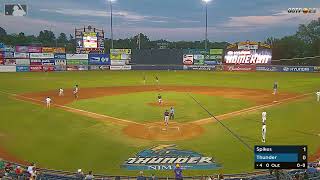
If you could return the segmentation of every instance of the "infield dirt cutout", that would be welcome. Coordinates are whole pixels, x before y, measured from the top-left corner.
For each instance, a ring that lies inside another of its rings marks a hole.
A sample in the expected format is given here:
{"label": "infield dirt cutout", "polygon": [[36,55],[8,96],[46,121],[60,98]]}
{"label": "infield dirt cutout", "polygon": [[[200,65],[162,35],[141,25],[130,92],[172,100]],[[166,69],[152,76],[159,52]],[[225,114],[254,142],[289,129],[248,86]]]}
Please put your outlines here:
{"label": "infield dirt cutout", "polygon": [[[130,137],[150,140],[165,141],[183,140],[193,138],[200,135],[204,132],[203,125],[214,122],[213,118],[208,118],[186,123],[181,123],[173,121],[169,121],[169,126],[165,127],[162,119],[159,119],[159,122],[151,123],[139,123],[129,120],[121,119],[74,108],[66,106],[67,104],[76,101],[72,93],[72,89],[65,89],[65,94],[62,98],[58,96],[58,90],[34,93],[28,93],[17,95],[14,97],[21,100],[31,101],[35,103],[40,103],[44,104],[44,99],[48,96],[52,98],[55,107],[63,109],[67,111],[104,121],[111,122],[115,124],[124,126],[123,131],[124,134]],[[79,100],[84,99],[96,98],[98,97],[119,95],[140,92],[155,92],[155,98],[159,92],[176,92],[200,94],[212,96],[219,96],[229,98],[245,99],[254,102],[256,106],[233,112],[215,116],[220,120],[226,119],[237,115],[254,111],[285,102],[290,100],[299,98],[304,96],[291,93],[281,93],[275,96],[271,91],[254,89],[231,88],[196,86],[132,86],[110,87],[80,88],[79,95]],[[165,104],[160,105],[156,102],[148,104],[155,106],[170,106],[177,105],[176,103],[164,100]]]}

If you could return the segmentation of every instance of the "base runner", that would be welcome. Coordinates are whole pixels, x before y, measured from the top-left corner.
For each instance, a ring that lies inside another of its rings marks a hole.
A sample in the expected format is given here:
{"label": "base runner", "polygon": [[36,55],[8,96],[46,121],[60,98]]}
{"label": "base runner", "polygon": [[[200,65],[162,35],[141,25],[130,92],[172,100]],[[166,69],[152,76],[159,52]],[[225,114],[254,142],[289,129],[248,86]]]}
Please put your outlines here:
{"label": "base runner", "polygon": [[78,85],[75,85],[74,89],[73,90],[74,97],[77,99],[78,97],[79,89]]}
{"label": "base runner", "polygon": [[320,91],[319,89],[316,93],[317,98],[317,102],[319,102],[320,100]]}
{"label": "base runner", "polygon": [[59,96],[64,96],[64,91],[61,87],[59,90]]}
{"label": "base runner", "polygon": [[168,126],[169,120],[169,113],[167,109],[164,114],[164,120],[165,126]]}
{"label": "base runner", "polygon": [[162,97],[159,93],[158,96],[158,102],[160,106],[162,103]]}
{"label": "base runner", "polygon": [[50,97],[48,97],[45,99],[46,105],[46,106],[49,110],[51,106],[51,101],[52,101]]}

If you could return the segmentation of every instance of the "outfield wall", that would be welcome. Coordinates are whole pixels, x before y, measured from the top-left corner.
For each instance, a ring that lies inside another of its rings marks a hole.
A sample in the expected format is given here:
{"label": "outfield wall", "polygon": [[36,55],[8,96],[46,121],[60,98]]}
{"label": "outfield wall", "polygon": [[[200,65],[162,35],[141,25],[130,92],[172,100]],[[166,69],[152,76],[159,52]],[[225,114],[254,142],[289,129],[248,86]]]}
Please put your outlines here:
{"label": "outfield wall", "polygon": [[320,72],[320,66],[276,66],[268,65],[270,66],[242,65],[207,65],[209,66],[201,65],[125,65],[119,66],[98,64],[92,65],[87,61],[81,60],[73,60],[69,63],[63,60],[54,61],[44,60],[46,61],[32,60],[29,63],[12,65],[0,65],[0,72],[50,72],[73,71],[105,71],[109,70],[116,71],[139,70],[183,70],[206,71],[215,71],[238,72]]}

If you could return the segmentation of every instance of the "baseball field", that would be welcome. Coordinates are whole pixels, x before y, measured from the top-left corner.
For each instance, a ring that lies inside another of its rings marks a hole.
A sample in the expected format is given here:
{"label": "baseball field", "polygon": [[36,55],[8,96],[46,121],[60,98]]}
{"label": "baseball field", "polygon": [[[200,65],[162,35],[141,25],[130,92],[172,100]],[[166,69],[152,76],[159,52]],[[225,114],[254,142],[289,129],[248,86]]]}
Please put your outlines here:
{"label": "baseball field", "polygon": [[[315,73],[236,72],[153,71],[96,71],[92,72],[22,73],[0,73],[0,156],[12,161],[24,163],[31,162],[36,162],[37,166],[45,168],[75,171],[80,168],[86,171],[92,170],[96,173],[101,173],[113,175],[137,175],[137,171],[126,170],[120,166],[129,158],[134,157],[139,152],[159,145],[176,145],[177,149],[194,151],[213,158],[222,168],[215,170],[193,170],[185,171],[183,175],[204,175],[218,173],[240,173],[254,171],[253,154],[252,150],[254,146],[261,144],[261,111],[267,111],[267,144],[274,145],[308,145],[309,159],[314,160],[320,157],[320,103],[316,101],[315,93],[320,87],[320,75]],[[163,118],[163,113],[171,107],[175,107],[175,119],[169,121],[169,125],[164,131]],[[52,97],[53,103],[52,109],[45,109],[44,99],[48,96]],[[76,84],[80,86],[79,97],[76,101],[72,94],[72,89]],[[279,92],[276,96],[272,94],[273,81],[279,81]],[[172,175],[172,171],[158,171],[156,175]],[[160,106],[156,100],[159,93],[162,97],[164,103]],[[58,88],[62,88],[66,91],[63,97],[58,96]],[[155,171],[146,171],[145,175],[149,175]],[[159,85],[155,80],[155,76],[159,77]],[[215,115],[216,119],[212,118],[209,114]],[[245,147],[244,142],[252,148]],[[145,75],[146,83],[142,83]],[[234,135],[244,141],[239,141]]]}

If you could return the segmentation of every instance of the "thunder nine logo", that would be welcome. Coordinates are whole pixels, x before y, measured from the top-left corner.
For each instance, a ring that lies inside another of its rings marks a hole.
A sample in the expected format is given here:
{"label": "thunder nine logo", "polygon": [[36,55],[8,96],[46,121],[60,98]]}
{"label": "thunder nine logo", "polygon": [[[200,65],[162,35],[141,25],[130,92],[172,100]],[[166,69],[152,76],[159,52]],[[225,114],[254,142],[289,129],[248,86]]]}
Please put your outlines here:
{"label": "thunder nine logo", "polygon": [[147,149],[137,153],[135,157],[128,158],[122,166],[122,168],[129,170],[171,170],[175,168],[175,164],[180,164],[183,169],[217,169],[222,167],[215,162],[212,157],[206,157],[199,153],[193,151],[185,150],[181,150],[177,149],[176,145],[160,145],[149,149]]}

